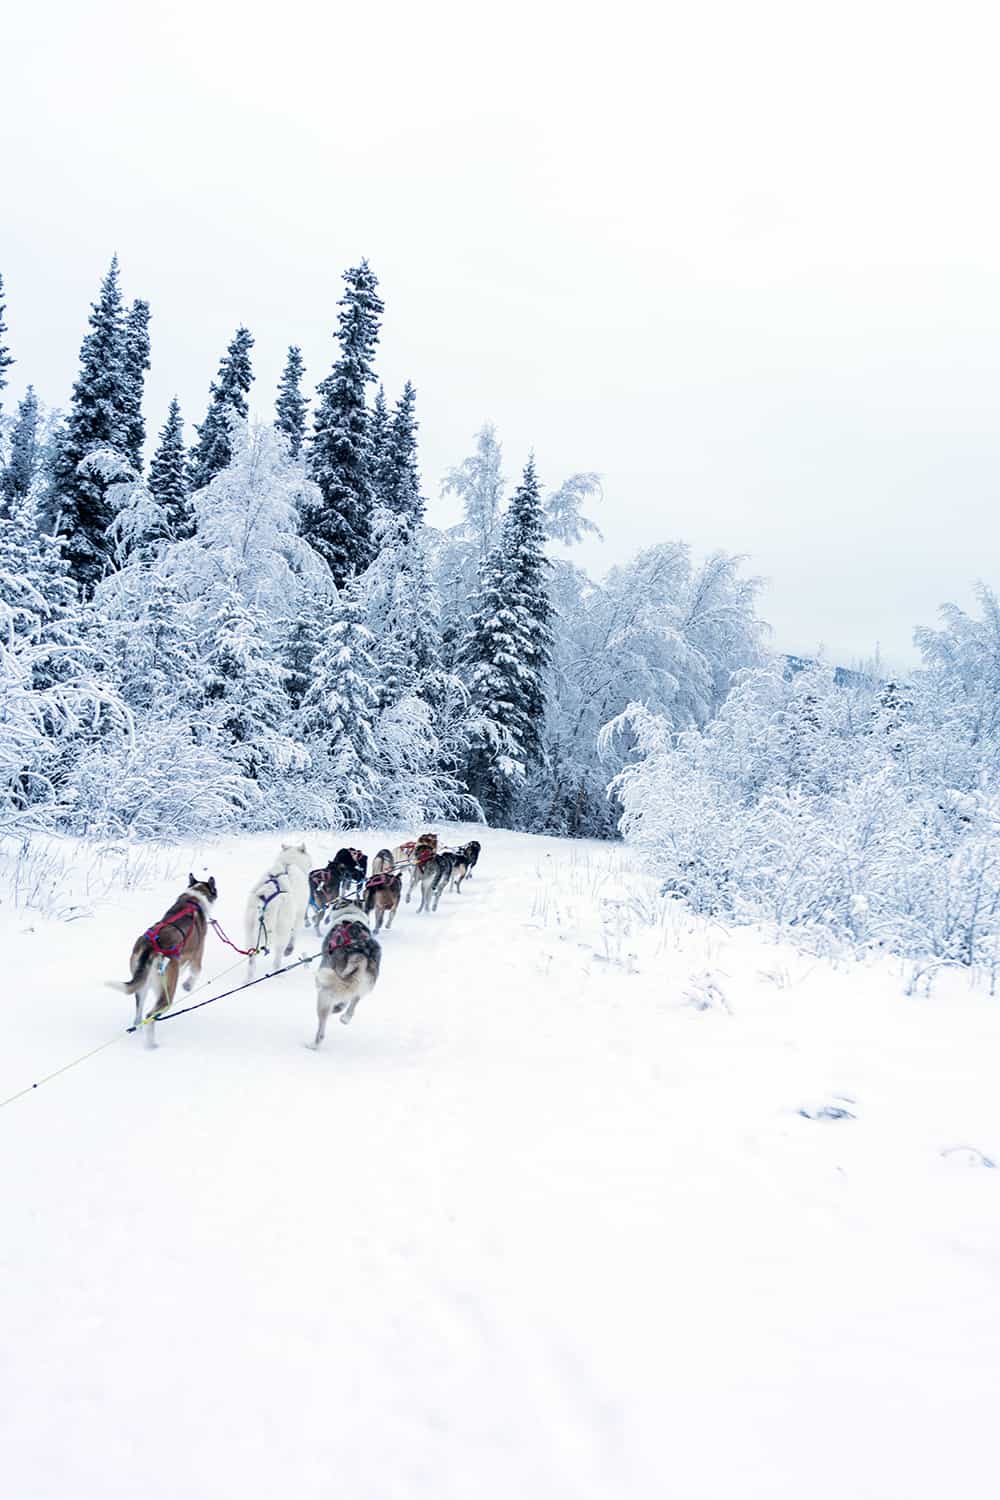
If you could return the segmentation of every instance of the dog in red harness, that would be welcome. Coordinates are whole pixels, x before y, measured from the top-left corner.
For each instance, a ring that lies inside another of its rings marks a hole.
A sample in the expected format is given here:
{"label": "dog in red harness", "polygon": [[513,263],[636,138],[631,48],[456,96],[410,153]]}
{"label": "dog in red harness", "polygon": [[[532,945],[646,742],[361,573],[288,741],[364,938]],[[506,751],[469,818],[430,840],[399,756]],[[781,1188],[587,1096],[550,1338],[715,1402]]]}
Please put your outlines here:
{"label": "dog in red harness", "polygon": [[370,917],[374,912],[374,931],[377,935],[385,922],[386,932],[390,929],[401,900],[402,886],[401,877],[393,872],[390,865],[389,871],[380,870],[370,876],[365,884],[363,898],[364,911]]}
{"label": "dog in red harness", "polygon": [[217,887],[213,877],[198,881],[191,873],[188,888],[175,900],[162,919],[136,939],[130,958],[131,979],[124,983],[110,982],[114,988],[136,997],[135,1025],[140,1024],[145,993],[151,986],[160,993],[145,1019],[149,1022],[170,1008],[173,1003],[178,979],[182,969],[188,970],[183,987],[189,991],[201,970],[205,937],[211,908],[217,898]]}
{"label": "dog in red harness", "polygon": [[347,900],[335,905],[332,924],[324,939],[321,961],[316,977],[318,1027],[313,1046],[318,1049],[324,1039],[327,1020],[331,1014],[339,1014],[342,1024],[348,1024],[352,1018],[358,1002],[373,989],[379,975],[381,948],[369,930],[367,915],[360,908]]}

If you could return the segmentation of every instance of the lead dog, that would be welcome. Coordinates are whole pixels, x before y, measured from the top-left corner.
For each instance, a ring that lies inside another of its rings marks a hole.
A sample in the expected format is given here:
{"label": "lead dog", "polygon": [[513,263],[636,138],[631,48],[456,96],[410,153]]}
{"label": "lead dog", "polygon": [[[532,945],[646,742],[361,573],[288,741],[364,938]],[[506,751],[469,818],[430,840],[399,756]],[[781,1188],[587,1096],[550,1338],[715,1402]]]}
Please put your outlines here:
{"label": "lead dog", "polygon": [[386,872],[380,871],[373,874],[364,885],[363,905],[366,916],[375,913],[374,931],[377,936],[385,920],[386,931],[390,930],[401,899],[402,885],[401,877],[390,869]]}
{"label": "lead dog", "polygon": [[[247,949],[266,948],[272,956],[271,973],[279,967],[282,956],[288,956],[293,952],[295,939],[304,922],[309,896],[309,877],[310,857],[304,843],[297,845],[283,844],[270,872],[259,880],[249,894],[245,910],[245,936]],[[248,960],[247,979],[254,978],[256,954],[251,953]]]}
{"label": "lead dog", "polygon": [[452,891],[460,892],[463,881],[471,875],[472,870],[477,862],[482,847],[478,841],[474,840],[458,848],[453,857]]}
{"label": "lead dog", "polygon": [[140,1023],[145,995],[150,985],[159,990],[159,996],[145,1019],[153,1021],[173,1004],[178,978],[183,967],[189,971],[184,981],[184,989],[189,991],[201,969],[204,943],[211,907],[217,898],[217,888],[214,879],[198,880],[190,873],[188,888],[175,900],[162,919],[136,940],[130,957],[131,979],[124,983],[110,981],[111,987],[136,997],[135,1026]]}
{"label": "lead dog", "polygon": [[334,921],[324,940],[321,961],[315,977],[318,1025],[313,1047],[318,1048],[324,1039],[327,1021],[331,1013],[339,1014],[342,1024],[349,1023],[360,1000],[373,989],[379,975],[381,948],[370,932],[366,914],[357,906],[346,902],[340,904],[335,912]]}

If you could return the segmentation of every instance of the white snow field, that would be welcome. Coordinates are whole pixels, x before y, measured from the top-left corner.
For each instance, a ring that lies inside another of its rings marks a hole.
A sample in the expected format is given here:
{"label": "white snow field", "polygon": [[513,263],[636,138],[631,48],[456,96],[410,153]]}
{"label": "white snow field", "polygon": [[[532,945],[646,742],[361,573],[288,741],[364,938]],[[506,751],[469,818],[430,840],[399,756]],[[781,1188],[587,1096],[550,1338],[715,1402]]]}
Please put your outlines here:
{"label": "white snow field", "polygon": [[[1000,1354],[1000,1168],[1000,1002],[950,975],[908,997],[900,964],[836,965],[665,905],[626,850],[480,830],[485,853],[472,881],[429,918],[404,907],[385,942],[381,981],[347,1028],[332,1020],[323,1050],[306,1050],[316,1023],[309,967],[161,1025],[157,1051],[131,1035],[1,1109],[0,1476],[10,1500],[275,1500],[521,1500],[674,1500],[993,1500],[1000,1485],[996,1441]],[[130,1021],[131,1002],[102,983],[126,977],[130,944],[183,887],[189,866],[216,874],[222,925],[237,937],[245,893],[280,841],[269,835],[128,858],[134,887],[95,898],[115,868],[77,852],[73,921],[3,905],[2,1098],[112,1037]],[[399,834],[309,838],[317,865],[356,840],[370,853]],[[57,906],[56,875],[21,865],[18,880],[35,879]],[[212,937],[206,974],[221,973],[234,957]]]}

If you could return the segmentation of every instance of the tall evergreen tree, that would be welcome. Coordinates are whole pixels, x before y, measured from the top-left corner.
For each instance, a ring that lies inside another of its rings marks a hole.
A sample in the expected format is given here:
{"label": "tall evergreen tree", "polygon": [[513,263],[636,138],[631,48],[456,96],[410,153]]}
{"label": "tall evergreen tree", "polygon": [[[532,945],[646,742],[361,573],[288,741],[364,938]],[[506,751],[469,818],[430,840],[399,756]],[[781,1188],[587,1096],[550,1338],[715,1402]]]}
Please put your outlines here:
{"label": "tall evergreen tree", "polygon": [[552,652],[551,607],[546,578],[549,565],[544,553],[544,523],[534,459],[530,459],[504,518],[500,540],[484,566],[463,656],[475,710],[490,730],[479,738],[469,765],[469,784],[491,818],[508,819],[514,809],[516,788],[533,765],[542,759],[542,731],[546,702],[546,676]]}
{"label": "tall evergreen tree", "polygon": [[171,540],[179,540],[192,536],[194,529],[194,518],[190,503],[190,492],[187,475],[187,464],[183,438],[183,421],[177,396],[171,400],[166,421],[159,435],[159,441],[150,466],[148,486],[150,491],[165,513],[164,532]]}
{"label": "tall evergreen tree", "polygon": [[376,500],[385,505],[386,474],[385,467],[390,417],[386,400],[384,386],[380,383],[369,417],[369,472]]}
{"label": "tall evergreen tree", "polygon": [[13,358],[4,342],[4,336],[7,331],[7,326],[5,320],[5,308],[3,281],[2,274],[0,274],[0,393],[7,386],[6,372],[14,362]]}
{"label": "tall evergreen tree", "polygon": [[287,436],[291,455],[294,459],[299,456],[305,436],[308,402],[301,390],[301,383],[305,368],[300,348],[294,345],[289,347],[285,367],[280,380],[276,402],[276,417],[275,426]]}
{"label": "tall evergreen tree", "polygon": [[303,531],[307,540],[328,562],[338,587],[366,567],[371,557],[370,512],[374,496],[370,468],[370,435],[366,396],[367,386],[374,378],[372,365],[383,305],[377,290],[377,279],[364,260],[359,266],[344,273],[346,292],[339,302],[338,335],[341,353],[330,374],[318,387],[319,402],[315,415],[310,458],[310,471],[320,490],[322,501],[303,508]]}
{"label": "tall evergreen tree", "polygon": [[249,330],[241,326],[236,332],[220,364],[217,380],[211,384],[209,407],[204,422],[197,429],[199,437],[191,458],[191,488],[199,491],[230,464],[232,456],[230,420],[233,413],[245,419],[248,415],[248,393],[254,377],[249,355],[255,341]]}
{"label": "tall evergreen tree", "polygon": [[208,717],[230,741],[233,758],[250,780],[266,780],[280,762],[288,745],[280,729],[287,716],[287,701],[284,694],[284,669],[270,639],[265,611],[243,597],[237,586],[228,587],[209,625],[209,651],[200,667]]}
{"label": "tall evergreen tree", "polygon": [[125,452],[125,426],[124,322],[117,256],[102,283],[98,300],[92,306],[89,331],[81,346],[81,369],[73,390],[71,409],[61,437],[53,468],[53,492],[51,508],[66,539],[66,555],[71,571],[84,593],[89,594],[105,570],[111,553],[106,534],[114,515],[107,499],[107,482],[98,471],[79,472],[80,462],[97,448]]}
{"label": "tall evergreen tree", "polygon": [[380,466],[380,499],[401,519],[403,540],[408,540],[423,520],[424,506],[417,463],[415,404],[416,393],[412,384],[407,380],[402,395],[388,424],[384,441]]}
{"label": "tall evergreen tree", "polygon": [[143,449],[146,435],[142,409],[145,373],[150,368],[149,303],[143,300],[135,300],[129,310],[125,324],[123,359],[123,438],[124,450],[135,471],[141,474]]}
{"label": "tall evergreen tree", "polygon": [[0,481],[0,514],[11,513],[28,496],[40,465],[39,420],[38,402],[33,386],[29,386],[18,407],[18,414],[12,431],[9,460]]}
{"label": "tall evergreen tree", "polygon": [[379,705],[377,688],[378,672],[372,649],[374,642],[363,620],[364,608],[346,589],[329,612],[326,632],[313,657],[309,685],[304,693],[298,715],[301,737],[308,746],[345,824],[358,824],[371,814],[379,791],[377,724]]}
{"label": "tall evergreen tree", "polygon": [[30,520],[15,511],[12,515],[0,517],[0,642],[22,636],[37,642],[46,630],[51,634],[54,623],[67,614],[75,602],[75,591],[63,558],[60,540],[38,532]]}

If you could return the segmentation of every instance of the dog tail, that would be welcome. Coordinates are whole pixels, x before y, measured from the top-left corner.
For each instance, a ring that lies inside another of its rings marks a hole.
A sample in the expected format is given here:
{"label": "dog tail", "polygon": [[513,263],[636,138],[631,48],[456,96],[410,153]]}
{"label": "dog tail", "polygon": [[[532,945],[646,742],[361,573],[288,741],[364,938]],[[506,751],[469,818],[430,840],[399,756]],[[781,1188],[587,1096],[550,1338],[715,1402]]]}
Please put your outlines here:
{"label": "dog tail", "polygon": [[346,981],[366,969],[373,985],[378,978],[381,956],[381,945],[371,936],[367,934],[353,941],[342,975]]}
{"label": "dog tail", "polygon": [[110,987],[126,994],[135,995],[145,984],[154,956],[152,946],[147,944],[143,949],[139,957],[138,965],[129,981],[125,982],[107,981]]}

